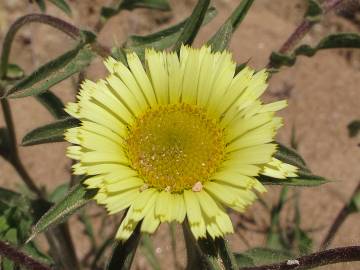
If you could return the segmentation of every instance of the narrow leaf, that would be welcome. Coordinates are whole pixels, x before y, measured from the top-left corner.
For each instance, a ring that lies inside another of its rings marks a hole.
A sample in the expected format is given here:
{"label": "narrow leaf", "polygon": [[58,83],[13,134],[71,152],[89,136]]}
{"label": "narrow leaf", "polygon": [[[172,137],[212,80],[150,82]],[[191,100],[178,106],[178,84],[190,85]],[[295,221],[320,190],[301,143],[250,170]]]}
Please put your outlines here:
{"label": "narrow leaf", "polygon": [[360,130],[360,120],[355,120],[351,122],[350,122],[347,127],[348,129],[348,133],[350,138],[357,136],[355,135],[359,134]]}
{"label": "narrow leaf", "polygon": [[[128,40],[125,45],[125,51],[132,51],[136,52],[139,56],[144,56],[145,48],[153,48],[158,50],[162,50],[170,47],[174,45],[179,38],[181,33],[184,29],[186,22],[190,19],[185,19],[185,20],[177,24],[165,29],[155,33],[145,36],[130,36]],[[215,8],[211,7],[207,10],[203,23],[204,25],[211,21],[215,17],[217,13]]]}
{"label": "narrow leaf", "polygon": [[48,91],[34,97],[50,112],[50,113],[55,119],[59,119],[67,117],[68,115],[64,110],[64,105],[62,101],[52,92]]}
{"label": "narrow leaf", "polygon": [[90,63],[95,56],[95,53],[87,46],[83,47],[83,44],[79,44],[76,48],[45,64],[17,84],[7,92],[6,97],[15,98],[24,97],[34,95],[38,95],[48,90],[49,88],[83,69],[90,64]]}
{"label": "narrow leaf", "polygon": [[123,0],[121,1],[119,0],[115,2],[117,2],[114,6],[110,7],[102,7],[101,12],[100,11],[102,21],[105,21],[116,15],[123,10],[132,10],[138,8],[158,9],[159,10],[166,11],[170,10],[170,7],[167,0]]}
{"label": "narrow leaf", "polygon": [[313,47],[306,45],[302,45],[297,48],[293,53],[289,55],[283,54],[277,52],[273,52],[270,57],[270,61],[271,67],[277,69],[283,66],[293,66],[296,61],[296,57],[300,55],[311,57],[315,55],[317,51],[325,49],[348,48],[360,48],[360,35],[357,33],[338,33],[336,34],[332,34],[324,38],[319,42],[317,46]]}
{"label": "narrow leaf", "polygon": [[232,34],[237,28],[243,20],[254,1],[255,0],[242,0],[240,3],[230,16],[226,21],[215,34],[207,43],[212,46],[213,51],[223,51],[228,45],[230,41]]}
{"label": "narrow leaf", "polygon": [[261,183],[265,185],[277,185],[296,186],[303,186],[312,187],[321,185],[330,182],[330,181],[322,177],[310,174],[305,174],[299,173],[299,177],[294,177],[283,179],[272,178],[267,176],[261,175],[258,178]]}
{"label": "narrow leaf", "polygon": [[284,162],[295,166],[305,172],[310,172],[304,160],[296,151],[292,149],[287,147],[281,143],[277,142],[278,148],[277,152],[275,154],[275,158],[276,158]]}
{"label": "narrow leaf", "polygon": [[107,265],[106,270],[129,270],[131,267],[132,262],[136,252],[136,250],[140,241],[141,235],[140,231],[141,223],[141,221],[137,226],[132,234],[128,240],[124,242],[117,242],[110,259]]}
{"label": "narrow leaf", "polygon": [[37,128],[31,131],[25,135],[22,141],[22,145],[25,146],[35,145],[39,144],[64,141],[64,134],[67,129],[75,127],[80,123],[77,119],[69,117],[69,118],[62,119],[57,121]]}
{"label": "narrow leaf", "polygon": [[306,13],[305,16],[309,21],[314,22],[318,22],[323,14],[323,12],[322,8],[320,4],[317,0],[308,0],[308,8]]}
{"label": "narrow leaf", "polygon": [[24,74],[24,70],[22,68],[15,64],[8,64],[7,66],[6,79],[11,80],[17,80],[23,78],[25,73]]}
{"label": "narrow leaf", "polygon": [[45,12],[46,11],[46,7],[45,2],[44,0],[35,0],[35,2],[39,7],[41,11],[41,12]]}
{"label": "narrow leaf", "polygon": [[69,16],[73,15],[72,14],[70,6],[67,4],[65,0],[47,0],[49,1],[60,9]]}
{"label": "narrow leaf", "polygon": [[207,44],[211,46],[213,52],[219,51],[221,52],[227,48],[230,42],[233,31],[232,23],[229,21],[228,22],[224,24],[214,36],[209,40]]}
{"label": "narrow leaf", "polygon": [[52,227],[63,222],[71,215],[82,207],[87,203],[88,203],[91,198],[93,194],[86,189],[82,184],[77,184],[79,185],[73,187],[71,191],[61,200],[48,210],[40,219],[36,224],[33,229],[31,235],[27,241],[28,242],[38,235],[40,233],[47,230]]}
{"label": "narrow leaf", "polygon": [[180,36],[174,46],[174,51],[178,51],[180,48],[182,44],[187,45],[191,45],[193,42],[201,26],[210,3],[210,0],[199,0],[192,13],[188,20],[186,22],[184,28],[181,33]]}

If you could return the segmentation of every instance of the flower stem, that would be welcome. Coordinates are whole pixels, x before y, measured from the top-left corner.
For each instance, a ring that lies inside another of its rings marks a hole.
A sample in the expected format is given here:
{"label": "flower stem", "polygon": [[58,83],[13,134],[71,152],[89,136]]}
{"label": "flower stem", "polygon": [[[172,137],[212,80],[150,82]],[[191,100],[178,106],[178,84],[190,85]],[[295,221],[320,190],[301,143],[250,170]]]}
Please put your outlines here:
{"label": "flower stem", "polygon": [[338,248],[319,252],[308,255],[292,260],[288,260],[275,264],[249,267],[239,268],[242,270],[296,270],[313,268],[321,266],[343,262],[360,261],[360,246],[350,246],[346,247]]}
{"label": "flower stem", "polygon": [[0,255],[6,257],[20,266],[24,266],[26,269],[35,270],[48,270],[52,269],[50,267],[43,264],[34,260],[34,259],[18,250],[6,243],[2,241],[0,241]]}
{"label": "flower stem", "polygon": [[[334,221],[330,228],[319,249],[321,251],[326,249],[331,243],[334,237],[341,226],[350,214],[354,213],[347,202],[340,211]],[[360,193],[360,181],[359,183],[355,189],[352,196],[351,195],[350,202],[359,191]]]}

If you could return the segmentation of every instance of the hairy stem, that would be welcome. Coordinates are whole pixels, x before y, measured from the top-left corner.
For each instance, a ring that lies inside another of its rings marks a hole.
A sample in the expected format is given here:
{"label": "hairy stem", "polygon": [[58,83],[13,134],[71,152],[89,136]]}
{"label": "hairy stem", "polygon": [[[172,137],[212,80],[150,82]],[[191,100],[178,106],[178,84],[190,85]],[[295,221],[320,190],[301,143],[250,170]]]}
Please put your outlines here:
{"label": "hairy stem", "polygon": [[349,246],[347,247],[337,248],[319,252],[308,255],[292,260],[287,260],[276,264],[239,268],[242,270],[295,270],[308,269],[321,266],[333,264],[337,263],[346,262],[360,261],[360,246]]}
{"label": "hairy stem", "polygon": [[[321,251],[326,249],[331,243],[334,237],[341,226],[350,214],[354,212],[352,210],[349,206],[349,203],[346,203],[342,209],[341,209],[330,228],[327,234],[319,248]],[[360,191],[360,181],[359,183],[355,189],[350,199],[350,202],[354,196]]]}
{"label": "hairy stem", "polygon": [[9,136],[9,149],[10,147],[9,160],[10,162],[16,170],[21,177],[21,178],[29,189],[35,193],[38,197],[43,199],[44,197],[40,189],[36,186],[34,182],[30,176],[27,172],[19,156],[16,139],[16,134],[14,124],[11,113],[11,110],[8,101],[5,99],[1,99],[1,105],[4,117],[5,122],[8,130]]}
{"label": "hairy stem", "polygon": [[6,243],[2,241],[0,241],[0,255],[9,259],[17,264],[17,265],[25,267],[26,269],[35,270],[50,270],[51,268],[41,263],[36,261],[32,258]]}
{"label": "hairy stem", "polygon": [[[285,54],[290,52],[302,39],[310,30],[315,23],[314,21],[310,21],[309,19],[305,18],[304,19],[300,24],[279,49],[279,53]],[[345,2],[345,0],[326,0],[322,3],[322,7],[324,14],[325,14],[329,12]],[[271,67],[271,63],[269,63],[267,68]]]}

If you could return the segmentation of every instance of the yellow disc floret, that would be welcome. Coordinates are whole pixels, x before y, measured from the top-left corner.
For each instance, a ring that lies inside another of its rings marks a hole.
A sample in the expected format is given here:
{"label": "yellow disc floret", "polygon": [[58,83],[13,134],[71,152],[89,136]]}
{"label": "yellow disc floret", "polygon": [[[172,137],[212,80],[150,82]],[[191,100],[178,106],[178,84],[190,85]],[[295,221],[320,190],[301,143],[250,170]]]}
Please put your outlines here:
{"label": "yellow disc floret", "polygon": [[224,153],[224,148],[223,133],[216,121],[208,118],[205,112],[197,106],[184,104],[178,104],[176,105],[168,105],[149,110],[141,116],[131,128],[128,137],[126,141],[128,154],[133,167],[143,176],[145,181],[149,186],[167,190],[173,192],[179,192],[185,189],[191,189],[197,182],[205,182],[215,171],[222,160]]}

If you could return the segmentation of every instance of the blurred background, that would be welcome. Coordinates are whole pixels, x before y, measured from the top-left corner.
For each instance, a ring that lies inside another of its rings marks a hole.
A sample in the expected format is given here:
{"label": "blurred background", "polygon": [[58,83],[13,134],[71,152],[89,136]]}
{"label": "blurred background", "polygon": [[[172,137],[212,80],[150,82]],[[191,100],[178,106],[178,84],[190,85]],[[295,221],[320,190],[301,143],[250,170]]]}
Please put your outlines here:
{"label": "blurred background", "polygon": [[[326,50],[318,52],[313,58],[299,57],[292,68],[284,68],[271,79],[269,87],[264,97],[265,101],[289,99],[289,107],[281,112],[286,122],[277,139],[285,145],[295,145],[313,172],[335,181],[319,187],[305,188],[289,188],[289,201],[282,210],[280,221],[284,228],[290,226],[294,211],[294,197],[298,198],[301,217],[301,226],[313,240],[312,247],[316,250],[339,211],[352,194],[360,180],[360,137],[349,138],[347,126],[352,120],[360,119],[360,50]],[[302,19],[306,8],[306,0],[256,0],[244,21],[232,38],[230,49],[237,63],[249,61],[249,65],[257,69],[265,67],[272,51],[278,50]],[[142,35],[157,31],[182,20],[189,16],[196,0],[170,1],[171,11],[162,11],[139,9],[132,11],[124,11],[109,20],[100,33],[98,41],[109,47],[122,44],[130,34]],[[43,25],[35,24],[23,29],[17,36],[11,53],[10,62],[18,64],[28,73],[74,46],[74,41],[60,32]],[[51,192],[59,185],[68,181],[72,163],[65,156],[66,143],[55,143],[20,148],[20,153],[26,167],[37,183]],[[262,203],[256,203],[241,217],[234,215],[234,224],[239,223],[238,232],[229,238],[233,250],[240,252],[247,249],[265,245],[269,214]],[[349,1],[347,8],[329,14],[311,30],[301,43],[314,44],[329,33],[340,32],[360,32],[360,1]],[[10,99],[19,143],[28,131],[52,121],[51,116],[34,98]],[[84,29],[93,30],[98,21],[100,8],[112,2],[104,0],[67,0],[72,10],[71,18],[53,5],[47,5],[47,13],[68,21]],[[37,5],[24,0],[1,0],[0,5],[0,44],[9,27],[19,16],[40,11]],[[214,0],[213,4],[219,13],[210,23],[203,27],[194,45],[202,45],[227,18],[239,1],[235,0]],[[359,244],[360,238],[360,214],[354,214],[347,219],[335,237],[330,247],[336,247]],[[174,258],[171,254],[171,241],[167,230],[160,228],[154,239],[155,252],[164,269],[174,269]],[[7,162],[0,158],[0,186],[16,190],[24,188],[19,176]],[[73,216],[70,223],[79,259],[88,255],[90,243],[82,234],[84,229],[77,217]],[[77,85],[77,77],[72,77],[51,89],[65,102],[73,100]],[[105,71],[100,58],[91,64],[86,73],[87,78],[96,79],[104,76]],[[280,191],[279,187],[271,187],[261,199],[269,206],[277,204]],[[102,230],[111,230],[111,224],[103,224],[95,218],[98,208],[92,204],[89,211],[94,214],[93,223]],[[140,252],[134,264],[134,269],[148,269],[148,262]],[[326,267],[326,269],[360,269],[360,262]],[[179,265],[183,265],[185,256],[182,241],[177,241]],[[179,227],[177,237],[182,238]],[[4,125],[3,119],[0,119],[0,126]],[[242,221],[247,219],[247,226]]]}

